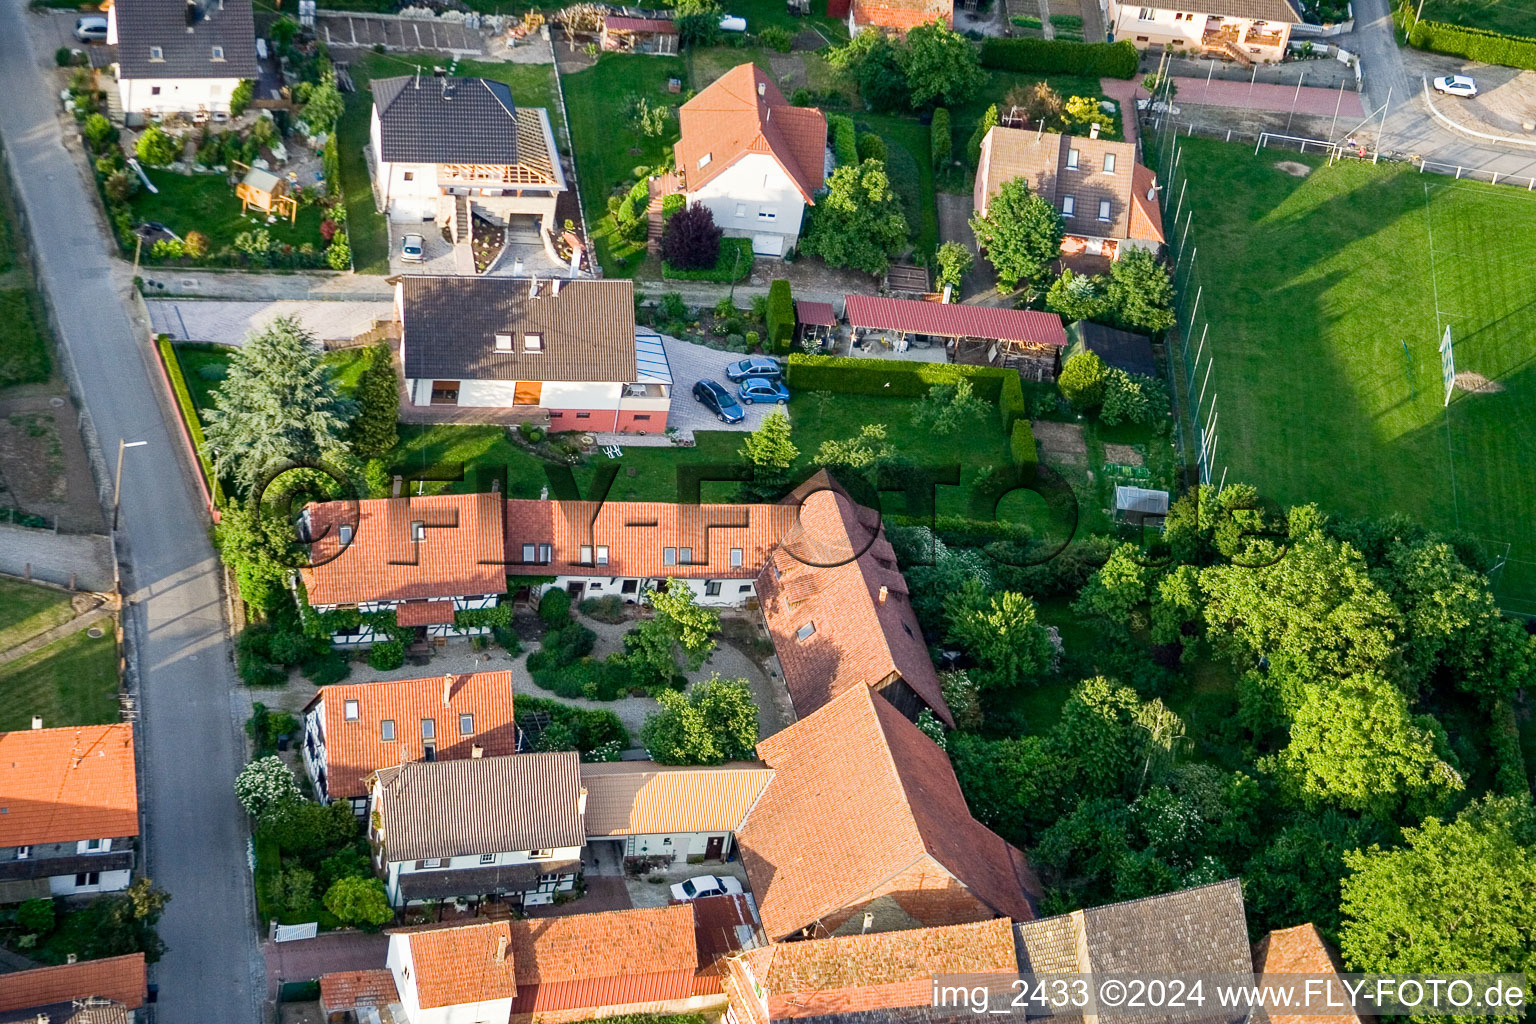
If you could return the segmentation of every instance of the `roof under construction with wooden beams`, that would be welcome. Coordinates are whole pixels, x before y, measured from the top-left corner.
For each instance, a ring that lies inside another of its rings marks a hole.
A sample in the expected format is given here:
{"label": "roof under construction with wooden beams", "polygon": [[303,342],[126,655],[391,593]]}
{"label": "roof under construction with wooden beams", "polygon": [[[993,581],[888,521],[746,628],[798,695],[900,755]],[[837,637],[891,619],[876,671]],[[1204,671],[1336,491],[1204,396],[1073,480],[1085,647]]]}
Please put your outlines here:
{"label": "roof under construction with wooden beams", "polygon": [[1060,317],[1053,313],[848,294],[846,298],[846,313],[849,324],[856,329],[868,329],[951,338],[987,339],[1063,348],[1068,341]]}

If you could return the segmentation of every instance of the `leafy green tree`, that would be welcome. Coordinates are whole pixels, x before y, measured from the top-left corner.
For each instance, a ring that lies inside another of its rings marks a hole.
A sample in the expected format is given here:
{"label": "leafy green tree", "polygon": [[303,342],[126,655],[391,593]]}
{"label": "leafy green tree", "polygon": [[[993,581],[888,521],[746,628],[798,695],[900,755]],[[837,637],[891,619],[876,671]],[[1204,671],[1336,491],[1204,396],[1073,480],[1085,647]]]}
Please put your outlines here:
{"label": "leafy green tree", "polygon": [[1064,268],[1060,277],[1050,285],[1046,297],[1047,307],[1061,315],[1066,322],[1099,320],[1107,315],[1111,309],[1109,299],[1105,294],[1106,278],[1100,275],[1077,275],[1069,268]]}
{"label": "leafy green tree", "polygon": [[156,930],[156,926],[171,895],[156,887],[150,879],[141,877],[123,892],[96,897],[85,910],[92,924],[86,947],[79,951],[84,959],[96,959],[144,952],[147,963],[157,963],[166,949]]}
{"label": "leafy green tree", "polygon": [[217,476],[231,475],[245,489],[250,489],[271,469],[289,460],[312,460],[346,453],[344,434],[355,404],[340,396],[321,358],[318,344],[294,316],[281,316],[251,333],[233,355],[226,378],[212,392],[213,409],[205,410],[205,452],[211,457]]}
{"label": "leafy green tree", "polygon": [[753,757],[758,736],[758,710],[748,685],[744,679],[723,680],[716,674],[710,680],[697,684],[686,694],[668,690],[657,694],[661,709],[646,718],[641,730],[642,741],[653,758],[662,764],[718,764],[728,760],[741,760]]}
{"label": "leafy green tree", "polygon": [[399,380],[394,369],[389,345],[383,341],[372,347],[369,363],[360,376],[356,390],[357,414],[351,425],[352,445],[357,455],[364,457],[380,456],[394,448],[398,442]]}
{"label": "leafy green tree", "polygon": [[1057,818],[1063,804],[1073,790],[1072,767],[1059,754],[1048,737],[1037,735],[1003,739],[990,739],[959,730],[949,735],[949,753],[959,782],[971,811],[979,820],[1014,842],[1028,842]]}
{"label": "leafy green tree", "polygon": [[1340,950],[1350,970],[1387,973],[1536,972],[1536,816],[1528,798],[1484,798],[1465,809],[1450,823],[1435,817],[1402,831],[1404,846],[1388,850],[1376,845],[1344,855],[1349,872],[1342,880]]}
{"label": "leafy green tree", "polygon": [[848,43],[828,50],[827,61],[845,78],[856,86],[863,101],[873,110],[888,111],[907,107],[911,98],[907,75],[902,65],[902,51],[899,43],[884,32],[862,32],[853,36]]}
{"label": "leafy green tree", "polygon": [[1252,927],[1260,933],[1299,921],[1311,921],[1332,943],[1337,941],[1340,919],[1340,879],[1345,873],[1344,854],[1373,840],[1374,822],[1329,809],[1315,816],[1301,815],[1280,829],[1249,859],[1243,872],[1245,901]]}
{"label": "leafy green tree", "polygon": [[1155,333],[1171,328],[1175,321],[1172,284],[1168,271],[1149,250],[1131,247],[1122,251],[1121,256],[1111,264],[1107,296],[1119,324],[1129,329]]}
{"label": "leafy green tree", "polygon": [[887,440],[888,430],[884,424],[865,423],[857,436],[841,441],[823,441],[817,450],[816,461],[820,465],[832,467],[840,466],[856,470],[872,468],[895,457],[895,447]]}
{"label": "leafy green tree", "polygon": [[301,800],[299,788],[292,770],[275,754],[249,763],[242,769],[235,782],[235,792],[243,808],[253,817],[260,818],[286,803]]}
{"label": "leafy green tree", "polygon": [[965,37],[936,20],[908,29],[905,44],[899,51],[899,62],[905,74],[912,108],[921,109],[940,103],[951,106],[965,103],[979,92],[988,77],[980,67],[979,52]]}
{"label": "leafy green tree", "polygon": [[988,414],[995,414],[993,408],[975,394],[969,378],[962,378],[955,382],[943,382],[932,385],[927,394],[913,407],[912,422],[914,427],[939,436],[947,436],[965,428],[977,427]]}
{"label": "leafy green tree", "polygon": [[45,935],[53,930],[56,918],[54,903],[51,898],[33,898],[23,902],[16,908],[16,924],[23,934],[32,935]]}
{"label": "leafy green tree", "polygon": [[1072,96],[1064,101],[1062,114],[1065,124],[1070,127],[1090,125],[1095,122],[1102,122],[1105,116],[1099,106],[1099,102],[1095,97]]}
{"label": "leafy green tree", "polygon": [[987,107],[967,144],[967,159],[971,167],[975,168],[979,163],[981,145],[989,130],[1000,123],[997,104],[992,104]]}
{"label": "leafy green tree", "polygon": [[180,140],[171,136],[156,124],[151,123],[145,129],[137,141],[135,149],[138,160],[151,167],[163,167],[177,160],[180,156],[182,145]]}
{"label": "leafy green tree", "polygon": [[800,453],[793,442],[790,422],[784,412],[776,411],[767,416],[759,428],[747,435],[738,454],[749,461],[753,466],[752,495],[762,501],[777,496],[777,492],[788,479],[789,470]]}
{"label": "leafy green tree", "polygon": [[1013,291],[1021,281],[1028,283],[1038,280],[1059,256],[1063,230],[1061,216],[1047,200],[1031,192],[1024,178],[1015,178],[1003,183],[990,201],[985,215],[973,215],[970,222],[978,247],[983,248],[998,277],[1000,291]]}
{"label": "leafy green tree", "polygon": [[936,252],[937,284],[941,291],[946,284],[956,289],[961,287],[964,275],[970,271],[974,263],[974,257],[969,247],[959,242],[949,241],[941,244]]}
{"label": "leafy green tree", "polygon": [[325,805],[306,800],[290,800],[268,807],[259,818],[258,827],[262,834],[274,839],[284,852],[303,855],[347,844],[356,838],[358,830],[356,817],[347,802],[338,801]]}
{"label": "leafy green tree", "polygon": [[118,138],[118,133],[109,120],[103,115],[99,113],[92,113],[86,117],[82,124],[82,132],[93,152],[99,152],[104,149]]}
{"label": "leafy green tree", "polygon": [[874,275],[884,273],[893,257],[906,246],[908,227],[899,199],[892,189],[884,165],[872,159],[856,166],[839,166],[828,181],[829,192],[811,210],[809,229],[800,246],[807,254],[821,256],[830,266],[849,267]]}
{"label": "leafy green tree", "polygon": [[231,92],[230,103],[230,117],[238,118],[249,107],[254,95],[254,82],[248,79],[239,81]]}
{"label": "leafy green tree", "polygon": [[1267,657],[1271,670],[1309,682],[1323,676],[1341,677],[1386,669],[1396,661],[1396,646],[1402,623],[1397,609],[1369,573],[1358,551],[1315,530],[1292,540],[1288,550],[1274,552],[1271,564],[1211,566],[1201,571],[1200,584],[1206,598],[1205,616],[1208,636],[1218,653],[1245,667]]}
{"label": "leafy green tree", "polygon": [[625,636],[626,661],[643,685],[654,687],[668,687],[679,670],[678,655],[679,648],[688,671],[696,670],[715,648],[714,636],[719,630],[719,613],[699,606],[691,589],[686,583],[673,578],[664,591],[646,590],[642,600],[654,609],[654,617],[643,621]]}
{"label": "leafy green tree", "polygon": [[1037,620],[1035,603],[1030,599],[1016,592],[987,593],[977,579],[969,581],[946,601],[949,628],[948,639],[966,649],[980,664],[971,674],[983,689],[1033,682],[1050,671],[1055,649],[1046,630]]}
{"label": "leafy green tree", "polygon": [[1199,573],[1194,566],[1180,565],[1158,579],[1152,590],[1151,617],[1151,638],[1154,643],[1161,644],[1183,643],[1198,636],[1203,600],[1199,587]]}
{"label": "leafy green tree", "polygon": [[1134,790],[1134,782],[1140,775],[1145,755],[1145,733],[1137,723],[1136,715],[1141,703],[1135,690],[1100,676],[1084,681],[1074,688],[1063,707],[1060,721],[1053,733],[1059,756],[1074,767],[1076,792],[1088,796],[1104,796]]}
{"label": "leafy green tree", "polygon": [[1131,627],[1148,600],[1152,576],[1135,546],[1129,543],[1118,546],[1104,564],[1090,579],[1072,607],[1075,613],[1124,627]]}
{"label": "leafy green tree", "polygon": [[1117,368],[1110,368],[1100,412],[1100,419],[1105,425],[1114,426],[1121,423],[1148,424],[1157,422],[1167,417],[1169,409],[1168,394],[1160,381],[1150,377],[1130,374]]}
{"label": "leafy green tree", "polygon": [[291,525],[269,510],[248,501],[233,500],[227,503],[215,528],[215,539],[221,558],[234,571],[241,598],[254,608],[264,613],[272,611],[288,599],[287,580],[290,566],[295,565],[298,551]]}
{"label": "leafy green tree", "polygon": [[343,923],[362,926],[366,929],[375,929],[391,920],[394,914],[388,903],[383,884],[378,878],[353,876],[338,878],[323,896],[323,905]]}
{"label": "leafy green tree", "polygon": [[343,110],[343,101],[336,84],[334,71],[328,67],[322,73],[321,79],[309,92],[301,113],[302,118],[307,122],[314,133],[332,131]]}
{"label": "leafy green tree", "polygon": [[1056,382],[1061,393],[1077,410],[1089,411],[1098,407],[1103,401],[1108,382],[1109,370],[1097,354],[1086,350],[1075,354],[1066,360]]}
{"label": "leafy green tree", "polygon": [[1365,811],[1387,818],[1406,805],[1424,810],[1442,806],[1448,797],[1465,787],[1459,772],[1448,761],[1446,735],[1432,717],[1411,715],[1405,698],[1392,682],[1375,673],[1364,673],[1340,681],[1310,685],[1292,721],[1290,743],[1277,760],[1281,772],[1309,803],[1328,803],[1346,810]]}
{"label": "leafy green tree", "polygon": [[674,22],[679,34],[679,45],[685,48],[702,48],[712,46],[719,42],[722,32],[720,25],[723,10],[716,0],[679,0],[674,6]]}

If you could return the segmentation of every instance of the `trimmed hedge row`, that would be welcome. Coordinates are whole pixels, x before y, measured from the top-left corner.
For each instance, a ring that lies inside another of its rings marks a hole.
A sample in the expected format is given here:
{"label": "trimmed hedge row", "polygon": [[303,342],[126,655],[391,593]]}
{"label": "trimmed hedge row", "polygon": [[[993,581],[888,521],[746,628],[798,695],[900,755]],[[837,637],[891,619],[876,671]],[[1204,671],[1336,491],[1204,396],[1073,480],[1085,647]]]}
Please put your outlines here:
{"label": "trimmed hedge row", "polygon": [[1038,465],[1038,451],[1030,420],[1026,417],[1020,417],[1014,421],[1010,436],[1010,453],[1014,465],[1027,480],[1034,477]]}
{"label": "trimmed hedge row", "polygon": [[1465,58],[1486,63],[1536,70],[1536,39],[1502,34],[1483,29],[1467,27],[1420,19],[1407,33],[1408,43],[1418,49]]}
{"label": "trimmed hedge row", "polygon": [[1011,432],[1016,421],[1027,416],[1027,405],[1018,371],[994,367],[796,354],[788,357],[785,381],[794,388],[839,393],[916,398],[924,396],[933,385],[969,379],[976,397],[998,404],[1003,432]]}
{"label": "trimmed hedge row", "polygon": [[160,357],[175,396],[190,441],[209,488],[215,505],[222,505],[223,498],[221,490],[210,463],[204,453],[205,439],[203,428],[174,348],[168,335],[157,335],[156,342]]}
{"label": "trimmed hedge row", "polygon": [[855,127],[851,116],[840,114],[826,114],[834,156],[839,166],[858,164]]}
{"label": "trimmed hedge row", "polygon": [[1065,74],[1090,77],[1134,78],[1138,69],[1139,53],[1128,39],[1113,43],[1088,43],[1030,38],[989,38],[983,43],[980,60],[983,67],[999,70],[1045,74]]}
{"label": "trimmed hedge row", "polygon": [[722,238],[719,255],[714,267],[696,270],[675,269],[670,263],[663,262],[663,278],[671,280],[689,280],[728,283],[739,281],[750,275],[754,260],[750,238]]}
{"label": "trimmed hedge row", "polygon": [[772,281],[769,289],[766,316],[766,331],[769,351],[784,353],[789,351],[797,321],[790,284],[787,280],[780,278]]}

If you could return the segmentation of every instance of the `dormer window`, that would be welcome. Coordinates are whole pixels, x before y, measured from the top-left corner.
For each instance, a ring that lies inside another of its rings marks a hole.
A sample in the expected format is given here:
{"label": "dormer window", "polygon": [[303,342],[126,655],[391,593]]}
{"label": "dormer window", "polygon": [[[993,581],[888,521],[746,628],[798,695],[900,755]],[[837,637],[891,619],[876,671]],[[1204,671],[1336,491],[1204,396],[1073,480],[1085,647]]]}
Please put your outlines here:
{"label": "dormer window", "polygon": [[150,52],[150,61],[164,61],[162,46],[152,46],[149,48]]}
{"label": "dormer window", "polygon": [[595,564],[601,566],[609,564],[609,547],[600,545],[596,547],[595,556]]}
{"label": "dormer window", "polygon": [[495,351],[509,353],[513,351],[513,340],[512,335],[508,334],[499,333],[495,335]]}
{"label": "dormer window", "polygon": [[524,336],[524,352],[541,352],[543,348],[543,337],[542,333],[526,333]]}
{"label": "dormer window", "polygon": [[224,61],[224,50],[222,46],[211,46],[211,59],[214,61]]}
{"label": "dormer window", "polygon": [[712,154],[708,153],[699,158],[697,164],[698,168],[702,169],[710,163],[712,158]]}
{"label": "dormer window", "polygon": [[421,521],[416,521],[411,524],[413,542],[419,543],[424,541],[426,536],[426,524]]}

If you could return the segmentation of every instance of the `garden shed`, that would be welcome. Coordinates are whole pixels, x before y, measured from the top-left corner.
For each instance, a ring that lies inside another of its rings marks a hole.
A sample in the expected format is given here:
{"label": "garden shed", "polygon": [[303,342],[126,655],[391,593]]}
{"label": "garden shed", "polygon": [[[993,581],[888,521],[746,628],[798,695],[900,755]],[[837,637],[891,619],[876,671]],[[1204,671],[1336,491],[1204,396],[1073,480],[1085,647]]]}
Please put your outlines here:
{"label": "garden shed", "polygon": [[1054,374],[1056,355],[1068,342],[1060,317],[1052,313],[883,297],[847,295],[845,312],[856,343],[866,334],[874,334],[882,344],[903,352],[909,344],[942,344],[954,362],[1015,367],[1039,380]]}
{"label": "garden shed", "polygon": [[1083,351],[1094,352],[1107,366],[1119,369],[1127,373],[1155,378],[1159,376],[1158,367],[1153,351],[1151,341],[1147,336],[1087,321],[1077,321],[1069,330],[1073,341],[1064,355],[1066,359]]}
{"label": "garden shed", "polygon": [[638,17],[619,15],[608,15],[604,19],[600,37],[601,50],[633,53],[672,56],[679,52],[679,35],[674,21],[668,18]]}
{"label": "garden shed", "polygon": [[1170,497],[1168,491],[1149,489],[1133,486],[1117,485],[1115,491],[1115,521],[1144,525],[1150,521],[1154,527],[1161,529],[1168,512]]}
{"label": "garden shed", "polygon": [[298,205],[296,200],[286,194],[287,181],[269,171],[253,167],[249,167],[243,179],[236,185],[236,194],[242,204],[242,214],[253,208],[273,216],[287,216],[292,224],[296,221]]}
{"label": "garden shed", "polygon": [[835,308],[831,303],[808,301],[796,301],[795,305],[798,339],[804,347],[814,346],[825,347],[833,342],[837,330],[838,320]]}

